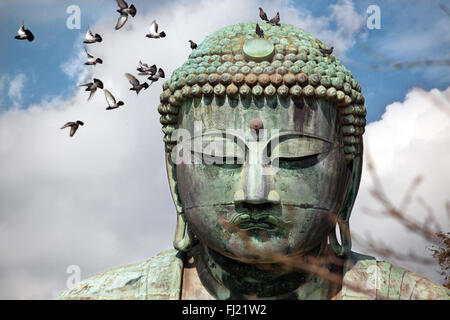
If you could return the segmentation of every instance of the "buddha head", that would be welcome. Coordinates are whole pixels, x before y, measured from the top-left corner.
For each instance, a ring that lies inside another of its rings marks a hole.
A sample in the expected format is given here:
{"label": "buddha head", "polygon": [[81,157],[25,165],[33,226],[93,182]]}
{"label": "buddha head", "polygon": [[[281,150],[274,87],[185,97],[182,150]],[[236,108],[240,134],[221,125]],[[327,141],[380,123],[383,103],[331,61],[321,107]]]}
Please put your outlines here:
{"label": "buddha head", "polygon": [[264,38],[259,38],[255,32],[256,22],[229,26],[207,37],[191,54],[186,62],[164,83],[159,110],[163,127],[167,170],[170,188],[177,211],[177,227],[174,244],[176,250],[187,251],[197,241],[223,256],[245,263],[275,263],[278,255],[299,256],[314,252],[329,244],[337,255],[342,256],[349,252],[351,245],[349,218],[359,185],[362,165],[362,135],[364,131],[366,111],[360,85],[336,57],[323,55],[318,48],[326,48],[325,44],[308,33],[291,25],[273,26],[264,22],[259,23],[265,34]]}

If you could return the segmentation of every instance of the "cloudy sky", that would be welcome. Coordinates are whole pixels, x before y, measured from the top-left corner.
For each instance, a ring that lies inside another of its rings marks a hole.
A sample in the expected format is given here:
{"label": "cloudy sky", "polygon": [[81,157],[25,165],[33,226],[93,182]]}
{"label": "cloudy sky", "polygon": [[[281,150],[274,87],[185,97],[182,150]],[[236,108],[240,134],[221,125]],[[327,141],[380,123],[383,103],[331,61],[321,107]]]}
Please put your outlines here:
{"label": "cloudy sky", "polygon": [[[9,0],[0,3],[0,173],[0,299],[54,299],[66,286],[68,265],[79,265],[82,279],[115,267],[144,260],[171,247],[176,218],[166,179],[162,138],[157,110],[161,82],[137,96],[128,90],[128,81],[122,74],[134,71],[139,60],[163,67],[168,75],[186,60],[190,52],[188,39],[200,43],[209,34],[227,25],[257,20],[260,5],[270,16],[279,10],[282,21],[305,29],[336,48],[336,54],[362,85],[368,111],[368,124],[365,136],[366,150],[372,157],[385,192],[395,205],[400,204],[411,182],[420,174],[424,179],[406,212],[419,221],[424,221],[426,211],[419,201],[418,195],[426,201],[445,231],[450,229],[445,213],[450,177],[450,85],[449,67],[439,66],[393,69],[388,66],[398,62],[450,59],[449,17],[439,6],[439,1],[400,0],[396,1],[292,1],[282,0],[260,1],[209,0],[189,1],[128,1],[137,7],[139,13],[119,31],[113,30],[117,17],[115,1]],[[361,236],[369,234],[403,253],[411,249],[425,257],[429,244],[391,219],[370,216],[366,209],[378,209],[379,205],[370,194],[373,182],[365,167],[360,192],[351,219],[351,231]],[[124,107],[113,112],[105,112],[106,103],[102,92],[97,92],[93,99],[87,103],[87,95],[78,85],[94,76],[99,78],[116,97],[126,102]],[[93,67],[83,66],[85,56],[82,41],[88,26],[103,37],[103,42],[88,46],[89,52],[103,59],[104,64]],[[441,282],[436,265],[427,266],[404,261],[396,263]],[[381,30],[367,29],[367,7],[375,3],[381,8]],[[66,23],[69,5],[78,5],[81,11],[81,29],[67,29]],[[31,43],[13,39],[23,19],[37,38]],[[166,39],[152,40],[144,37],[153,18],[157,20],[161,29],[167,33]],[[71,139],[67,131],[58,129],[66,122],[80,119],[86,124]],[[355,249],[371,254],[357,245]]]}

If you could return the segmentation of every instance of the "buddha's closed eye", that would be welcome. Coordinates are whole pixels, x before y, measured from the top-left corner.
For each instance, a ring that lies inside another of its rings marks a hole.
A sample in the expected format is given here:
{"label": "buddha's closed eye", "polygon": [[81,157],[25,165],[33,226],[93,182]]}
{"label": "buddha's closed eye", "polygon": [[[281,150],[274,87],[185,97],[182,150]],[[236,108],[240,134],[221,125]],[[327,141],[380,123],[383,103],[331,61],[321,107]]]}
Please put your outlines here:
{"label": "buddha's closed eye", "polygon": [[257,154],[256,158],[261,159],[261,164],[280,166],[288,168],[300,165],[311,165],[319,160],[319,156],[328,153],[331,148],[334,144],[326,139],[298,133],[279,135],[265,141],[258,142],[262,146],[260,147],[254,142],[245,143],[244,140],[236,136],[228,136],[220,134],[206,135],[192,139],[190,144],[191,152],[196,159],[201,159],[201,163],[208,165],[217,165],[237,167],[247,162],[250,158],[255,159],[255,157],[250,157],[248,153]]}
{"label": "buddha's closed eye", "polygon": [[332,143],[318,138],[306,136],[295,135],[293,136],[280,137],[279,143],[271,147],[269,144],[267,152],[268,156],[272,165],[288,169],[295,169],[301,167],[308,167],[316,164],[319,160],[319,156],[328,153],[332,146]]}
{"label": "buddha's closed eye", "polygon": [[201,158],[203,164],[212,165],[221,165],[236,166],[238,167],[244,163],[246,154],[245,149],[245,145],[239,140],[232,137],[227,137],[220,134],[216,135],[205,135],[200,138],[194,138],[191,142],[191,151],[193,155],[199,159]]}

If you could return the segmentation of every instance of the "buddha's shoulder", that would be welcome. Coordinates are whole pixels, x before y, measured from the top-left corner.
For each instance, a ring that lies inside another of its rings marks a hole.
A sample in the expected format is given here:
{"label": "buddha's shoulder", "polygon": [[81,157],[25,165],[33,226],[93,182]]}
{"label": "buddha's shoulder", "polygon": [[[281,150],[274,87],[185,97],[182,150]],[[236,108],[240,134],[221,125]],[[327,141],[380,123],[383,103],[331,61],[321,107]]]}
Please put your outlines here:
{"label": "buddha's shoulder", "polygon": [[433,282],[426,278],[403,268],[397,267],[386,261],[378,261],[373,257],[353,252],[348,257],[344,272],[342,295],[342,299],[371,299],[410,300],[427,300],[450,299],[450,291],[446,288]]}
{"label": "buddha's shoulder", "polygon": [[59,299],[145,299],[154,300],[163,299],[167,300],[174,299],[179,299],[181,287],[180,288],[183,266],[183,261],[181,255],[175,250],[170,250],[161,253],[143,262],[120,267],[101,273],[82,281],[76,286],[62,293]]}

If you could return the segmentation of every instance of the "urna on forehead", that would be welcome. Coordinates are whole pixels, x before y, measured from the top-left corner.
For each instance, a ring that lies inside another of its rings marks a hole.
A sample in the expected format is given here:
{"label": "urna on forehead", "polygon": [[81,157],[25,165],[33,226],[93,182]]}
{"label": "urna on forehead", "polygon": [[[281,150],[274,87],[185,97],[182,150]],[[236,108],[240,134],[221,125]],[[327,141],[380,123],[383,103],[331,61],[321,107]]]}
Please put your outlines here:
{"label": "urna on forehead", "polygon": [[171,140],[171,133],[179,126],[179,110],[195,101],[197,105],[209,105],[216,102],[217,98],[237,104],[250,100],[266,101],[265,106],[274,105],[268,102],[283,99],[299,100],[304,99],[323,99],[338,109],[346,159],[351,160],[362,151],[362,135],[364,131],[366,111],[360,85],[334,55],[328,56],[321,53],[320,48],[328,48],[323,42],[302,29],[286,24],[276,26],[263,22],[258,22],[264,33],[264,38],[260,38],[255,34],[256,22],[249,22],[226,27],[207,37],[191,54],[186,62],[179,68],[174,71],[170,79],[163,84],[163,91],[160,97],[161,103],[158,108],[167,152],[171,151],[176,141]]}

